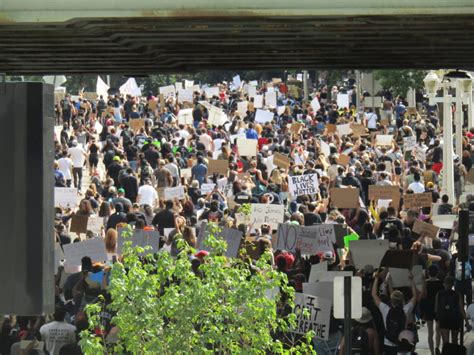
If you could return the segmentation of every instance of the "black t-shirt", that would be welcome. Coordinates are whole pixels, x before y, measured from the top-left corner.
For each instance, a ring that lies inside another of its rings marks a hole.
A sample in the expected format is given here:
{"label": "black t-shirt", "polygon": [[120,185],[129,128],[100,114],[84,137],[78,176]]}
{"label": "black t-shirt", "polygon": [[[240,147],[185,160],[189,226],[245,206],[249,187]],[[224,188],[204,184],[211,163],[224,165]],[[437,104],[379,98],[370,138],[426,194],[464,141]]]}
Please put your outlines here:
{"label": "black t-shirt", "polygon": [[156,150],[152,149],[147,149],[144,154],[145,158],[148,162],[154,171],[157,167],[157,161],[160,157],[160,155]]}
{"label": "black t-shirt", "polygon": [[433,150],[433,155],[432,159],[433,163],[437,163],[441,162],[442,158],[442,148],[440,147],[435,147]]}
{"label": "black t-shirt", "polygon": [[305,226],[311,226],[317,224],[321,224],[322,222],[321,218],[317,213],[311,212],[307,212],[309,213],[304,214],[304,220]]}
{"label": "black t-shirt", "polygon": [[152,225],[157,226],[161,235],[163,235],[165,227],[166,228],[174,228],[175,226],[175,218],[174,213],[170,210],[166,209],[161,211],[155,215],[152,221]]}

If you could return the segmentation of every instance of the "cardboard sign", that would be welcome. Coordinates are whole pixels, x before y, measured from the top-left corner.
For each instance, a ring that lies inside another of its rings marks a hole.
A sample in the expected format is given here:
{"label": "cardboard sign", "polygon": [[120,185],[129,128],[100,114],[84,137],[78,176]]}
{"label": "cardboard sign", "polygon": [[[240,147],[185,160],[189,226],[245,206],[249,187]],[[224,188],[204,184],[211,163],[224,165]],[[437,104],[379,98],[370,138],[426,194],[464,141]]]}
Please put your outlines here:
{"label": "cardboard sign", "polygon": [[362,124],[353,124],[352,126],[352,130],[353,136],[357,137],[361,137],[368,136],[369,134],[366,129],[366,127]]}
{"label": "cardboard sign", "polygon": [[[303,335],[310,331],[314,331],[316,338],[327,340],[329,337],[330,313],[332,305],[332,301],[305,294],[296,293],[294,302],[295,304],[293,312],[297,318],[297,327],[293,331],[294,333]],[[307,316],[303,314],[307,312]]]}
{"label": "cardboard sign", "polygon": [[89,216],[84,215],[80,215],[74,214],[71,219],[70,232],[73,232],[78,234],[83,233],[87,233],[88,217]]}
{"label": "cardboard sign", "polygon": [[302,226],[290,224],[282,224],[281,222],[278,226],[277,240],[277,244],[273,249],[285,250],[293,252],[298,248],[300,249],[302,254],[313,255],[319,252],[333,251],[333,243],[336,243],[334,226],[330,224],[323,224],[312,226]]}
{"label": "cardboard sign", "polygon": [[326,124],[325,128],[326,128],[328,134],[332,133],[336,133],[337,129],[337,126],[333,124]]}
{"label": "cardboard sign", "polygon": [[184,188],[181,184],[180,186],[172,187],[168,187],[164,188],[164,197],[166,200],[183,199],[185,198],[185,193]]}
{"label": "cardboard sign", "polygon": [[415,250],[387,250],[384,255],[381,262],[380,267],[391,267],[407,269],[411,270],[417,261],[417,254]]}
{"label": "cardboard sign", "polygon": [[[215,237],[222,239],[227,242],[227,248],[225,254],[228,257],[237,257],[242,239],[242,232],[238,230],[222,227],[221,228],[220,232],[214,234]],[[211,252],[213,251],[209,246],[205,244],[205,241],[208,237],[211,231],[209,226],[205,223],[202,223],[199,232],[197,239],[198,249],[205,250]]]}
{"label": "cardboard sign", "polygon": [[331,205],[338,208],[357,208],[359,205],[359,188],[332,188],[330,191],[330,195]]}
{"label": "cardboard sign", "polygon": [[419,220],[415,220],[415,222],[413,226],[413,232],[417,234],[435,239],[437,236],[440,228],[432,224],[427,223]]}
{"label": "cardboard sign", "polygon": [[138,132],[140,129],[145,127],[145,119],[130,119],[129,121],[129,125],[131,129],[135,132]]}
{"label": "cardboard sign", "polygon": [[358,269],[362,269],[367,265],[372,265],[375,269],[379,266],[382,259],[389,247],[389,240],[360,240],[351,241],[350,246],[350,251],[353,265]]}
{"label": "cardboard sign", "polygon": [[216,173],[220,175],[227,175],[227,171],[229,166],[229,162],[226,160],[209,160],[208,169],[208,175],[212,175],[212,174]]}
{"label": "cardboard sign", "polygon": [[431,191],[426,193],[406,194],[404,194],[404,204],[405,208],[414,208],[416,209],[422,207],[431,207],[432,205],[432,195]]}
{"label": "cardboard sign", "polygon": [[124,229],[119,229],[118,231],[117,252],[119,255],[122,254],[123,246],[126,241],[132,241],[132,247],[137,247],[137,246],[148,249],[141,255],[159,252],[159,245],[160,235],[158,231],[154,230],[149,231],[147,230],[141,230],[135,229],[130,237],[124,237],[123,233],[127,230]]}
{"label": "cardboard sign", "polygon": [[68,268],[73,268],[81,266],[81,260],[85,255],[91,258],[93,262],[103,262],[107,260],[107,255],[103,238],[92,238],[76,243],[72,243],[63,245],[63,248],[66,261],[65,264]]}
{"label": "cardboard sign", "polygon": [[148,103],[148,108],[152,111],[156,111],[157,107],[157,101],[155,100],[149,100]]}
{"label": "cardboard sign", "polygon": [[189,108],[191,109],[181,109],[178,113],[177,119],[179,124],[192,125],[194,121],[193,114],[193,109]]}
{"label": "cardboard sign", "polygon": [[395,186],[387,186],[369,185],[368,196],[369,196],[369,200],[374,201],[376,201],[380,199],[385,200],[399,201],[401,196],[401,195],[399,187]]}
{"label": "cardboard sign", "polygon": [[284,169],[288,169],[290,167],[290,163],[291,161],[289,157],[285,155],[275,152],[273,156],[273,164],[280,168]]}
{"label": "cardboard sign", "polygon": [[318,191],[319,183],[317,174],[305,174],[307,175],[302,175],[288,176],[289,182],[289,190],[291,195],[294,196],[309,195],[316,194]]}
{"label": "cardboard sign", "polygon": [[337,133],[339,137],[343,137],[344,135],[348,135],[352,134],[351,124],[341,124],[336,126]]}
{"label": "cardboard sign", "polygon": [[256,139],[252,139],[240,138],[241,137],[237,138],[237,145],[240,157],[241,156],[252,157],[256,156],[257,152],[257,148],[258,142]]}
{"label": "cardboard sign", "polygon": [[77,189],[75,188],[63,187],[55,187],[54,190],[54,206],[56,207],[67,208],[73,209],[77,204]]}
{"label": "cardboard sign", "polygon": [[376,135],[376,145],[381,146],[391,146],[393,141],[393,135],[389,135],[380,134]]}
{"label": "cardboard sign", "polygon": [[272,121],[274,117],[274,113],[266,110],[258,109],[257,110],[255,116],[255,121],[261,123],[267,123],[272,122]]}
{"label": "cardboard sign", "polygon": [[[314,282],[316,281],[313,281],[317,279],[316,275],[320,275],[319,274],[328,272],[328,261],[322,261],[317,264],[311,265],[311,268],[309,278],[309,282]],[[311,276],[313,273],[313,277]]]}
{"label": "cardboard sign", "polygon": [[291,124],[290,130],[292,134],[299,134],[303,126],[302,124],[298,122],[295,122]]}
{"label": "cardboard sign", "polygon": [[350,161],[350,157],[348,155],[344,154],[340,154],[337,161],[337,164],[344,166],[346,166],[348,165]]}

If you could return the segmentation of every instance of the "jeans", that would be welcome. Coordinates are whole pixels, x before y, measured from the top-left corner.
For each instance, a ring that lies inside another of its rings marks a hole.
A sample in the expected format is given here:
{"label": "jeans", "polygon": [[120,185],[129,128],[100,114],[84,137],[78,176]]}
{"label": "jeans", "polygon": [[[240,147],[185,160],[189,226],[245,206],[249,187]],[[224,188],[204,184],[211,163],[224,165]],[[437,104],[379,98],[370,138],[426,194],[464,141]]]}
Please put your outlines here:
{"label": "jeans", "polygon": [[77,191],[81,191],[81,190],[83,171],[82,167],[80,168],[73,167],[73,172],[74,186],[79,190]]}
{"label": "jeans", "polygon": [[341,332],[337,331],[339,332],[331,333],[328,340],[323,340],[316,338],[313,339],[313,345],[314,349],[318,355],[334,355],[338,354],[338,349],[342,336]]}

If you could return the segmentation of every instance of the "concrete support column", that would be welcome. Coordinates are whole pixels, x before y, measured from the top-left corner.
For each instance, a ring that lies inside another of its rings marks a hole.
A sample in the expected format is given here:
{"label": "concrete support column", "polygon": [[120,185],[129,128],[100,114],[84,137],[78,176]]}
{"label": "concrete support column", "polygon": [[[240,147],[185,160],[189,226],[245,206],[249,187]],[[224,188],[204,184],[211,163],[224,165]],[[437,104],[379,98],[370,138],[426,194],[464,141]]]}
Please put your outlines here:
{"label": "concrete support column", "polygon": [[443,123],[443,170],[442,193],[448,195],[450,203],[455,203],[454,184],[453,152],[453,143],[452,120],[451,104],[452,100],[452,96],[448,94],[447,87],[444,87],[443,92],[444,99],[443,106],[443,114],[444,118]]}
{"label": "concrete support column", "polygon": [[462,98],[462,84],[459,79],[456,84],[456,113],[455,117],[456,137],[456,154],[462,159],[462,137],[463,123]]}

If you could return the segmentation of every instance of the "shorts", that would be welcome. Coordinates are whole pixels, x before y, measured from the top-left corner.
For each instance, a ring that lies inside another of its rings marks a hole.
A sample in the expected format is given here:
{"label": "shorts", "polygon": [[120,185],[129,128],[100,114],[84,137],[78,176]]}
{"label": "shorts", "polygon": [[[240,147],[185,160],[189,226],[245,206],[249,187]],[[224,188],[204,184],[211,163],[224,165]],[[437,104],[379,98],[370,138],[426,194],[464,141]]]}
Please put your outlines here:
{"label": "shorts", "polygon": [[89,156],[89,163],[91,167],[97,167],[98,165],[99,160],[97,156]]}
{"label": "shorts", "polygon": [[457,317],[447,316],[449,317],[443,316],[439,319],[440,330],[441,329],[446,329],[455,331],[459,331],[462,327],[463,326],[461,318]]}

